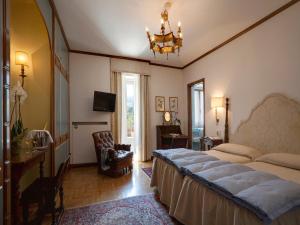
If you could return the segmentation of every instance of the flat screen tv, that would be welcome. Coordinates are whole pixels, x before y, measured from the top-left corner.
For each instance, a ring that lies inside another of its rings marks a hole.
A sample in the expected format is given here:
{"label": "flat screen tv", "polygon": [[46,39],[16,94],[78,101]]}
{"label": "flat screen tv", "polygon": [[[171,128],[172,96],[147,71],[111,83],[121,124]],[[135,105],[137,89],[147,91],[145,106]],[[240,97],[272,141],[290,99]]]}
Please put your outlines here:
{"label": "flat screen tv", "polygon": [[107,93],[98,91],[94,91],[93,109],[95,111],[113,112],[115,111],[115,105],[116,95],[111,93]]}

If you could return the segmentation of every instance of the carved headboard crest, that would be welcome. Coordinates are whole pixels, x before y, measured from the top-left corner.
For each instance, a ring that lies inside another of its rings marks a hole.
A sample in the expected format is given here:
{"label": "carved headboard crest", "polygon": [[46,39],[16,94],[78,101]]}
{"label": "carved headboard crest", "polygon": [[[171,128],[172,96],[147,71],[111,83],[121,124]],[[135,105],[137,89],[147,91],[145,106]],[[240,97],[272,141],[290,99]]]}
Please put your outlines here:
{"label": "carved headboard crest", "polygon": [[283,152],[300,154],[300,103],[281,94],[272,94],[267,97],[253,109],[248,119],[240,124],[236,132],[232,136],[230,142],[250,146],[260,150],[264,153],[279,152]]}

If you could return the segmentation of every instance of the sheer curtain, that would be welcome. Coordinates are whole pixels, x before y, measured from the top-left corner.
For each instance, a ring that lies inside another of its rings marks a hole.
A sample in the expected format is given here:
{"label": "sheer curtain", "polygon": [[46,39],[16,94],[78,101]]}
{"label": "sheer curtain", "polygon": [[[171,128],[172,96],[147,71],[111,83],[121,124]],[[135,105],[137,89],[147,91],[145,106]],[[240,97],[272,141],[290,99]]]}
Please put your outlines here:
{"label": "sheer curtain", "polygon": [[116,94],[116,102],[115,111],[112,115],[111,125],[113,137],[116,143],[121,143],[121,137],[122,125],[121,121],[122,113],[122,76],[121,72],[112,72],[111,75],[111,92]]}
{"label": "sheer curtain", "polygon": [[149,80],[150,76],[148,75],[140,75],[140,120],[141,146],[141,150],[139,156],[139,161],[145,161],[150,160],[151,156],[149,153]]}

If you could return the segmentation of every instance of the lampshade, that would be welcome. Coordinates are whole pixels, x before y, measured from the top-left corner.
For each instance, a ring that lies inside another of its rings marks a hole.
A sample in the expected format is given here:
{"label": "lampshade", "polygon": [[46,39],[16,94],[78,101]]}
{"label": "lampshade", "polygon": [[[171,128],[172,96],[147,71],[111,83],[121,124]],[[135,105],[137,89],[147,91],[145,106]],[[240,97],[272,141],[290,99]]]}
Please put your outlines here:
{"label": "lampshade", "polygon": [[20,51],[16,51],[15,61],[16,65],[21,65],[28,66],[28,54],[26,52]]}
{"label": "lampshade", "polygon": [[211,100],[211,108],[216,108],[225,106],[224,105],[224,98],[222,97],[212,97]]}

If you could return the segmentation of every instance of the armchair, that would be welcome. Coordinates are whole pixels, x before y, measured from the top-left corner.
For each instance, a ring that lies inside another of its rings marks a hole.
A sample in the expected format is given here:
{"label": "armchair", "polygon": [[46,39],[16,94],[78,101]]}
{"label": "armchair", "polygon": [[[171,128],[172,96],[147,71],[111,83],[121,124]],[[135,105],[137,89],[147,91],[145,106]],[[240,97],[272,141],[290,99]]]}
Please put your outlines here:
{"label": "armchair", "polygon": [[122,144],[115,144],[113,140],[112,133],[109,131],[102,131],[100,132],[96,132],[92,134],[94,141],[98,165],[98,172],[107,175],[115,177],[123,175],[129,170],[131,172],[132,168],[132,164],[133,152],[130,151],[131,146]]}

